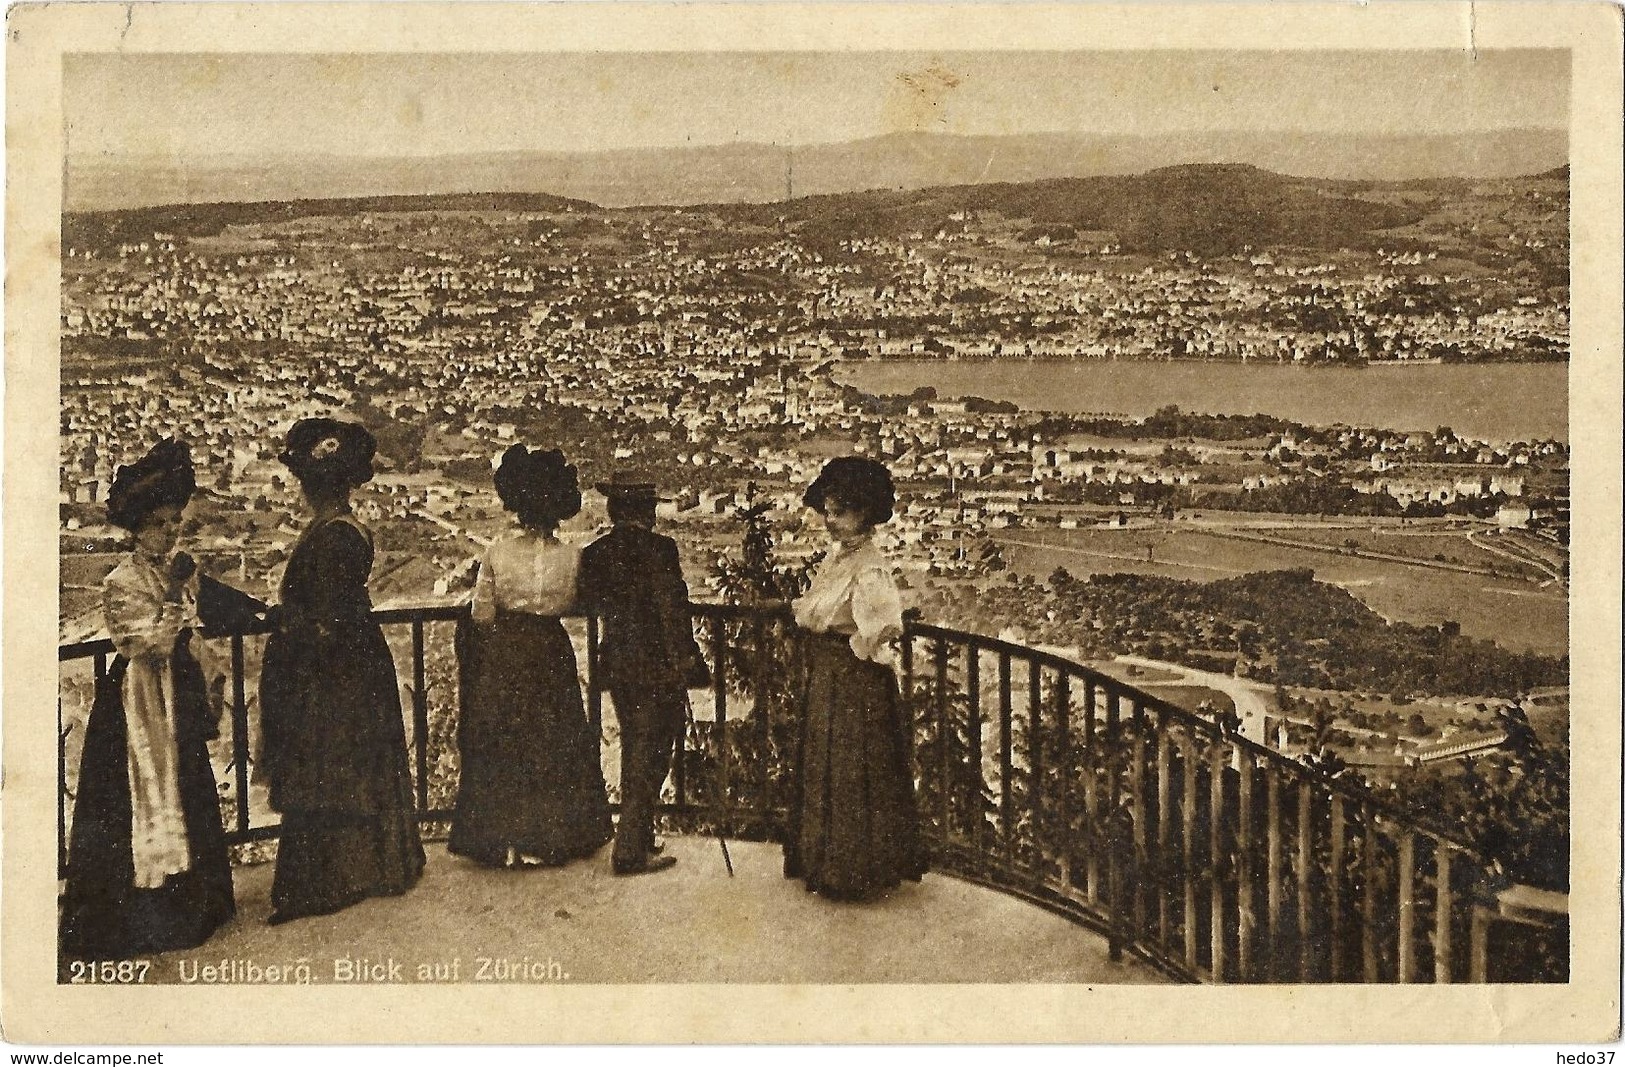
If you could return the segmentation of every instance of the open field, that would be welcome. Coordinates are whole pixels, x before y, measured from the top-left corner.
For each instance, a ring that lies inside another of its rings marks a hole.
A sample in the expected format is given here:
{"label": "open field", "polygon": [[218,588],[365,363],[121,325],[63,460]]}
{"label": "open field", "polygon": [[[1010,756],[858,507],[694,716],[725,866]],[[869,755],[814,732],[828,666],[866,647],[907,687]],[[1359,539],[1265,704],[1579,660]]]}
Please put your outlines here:
{"label": "open field", "polygon": [[1061,566],[1078,578],[1098,573],[1135,572],[1205,582],[1255,571],[1297,568],[1311,568],[1320,580],[1340,585],[1387,619],[1429,626],[1454,619],[1465,634],[1491,639],[1509,649],[1564,655],[1568,650],[1567,597],[1556,585],[1543,588],[1526,581],[1426,568],[1394,562],[1241,540],[1199,531],[1162,526],[1151,528],[1063,530],[1019,530],[1000,537],[1009,566],[1042,579]]}
{"label": "open field", "polygon": [[1443,562],[1497,572],[1512,577],[1542,580],[1547,576],[1535,568],[1492,552],[1469,540],[1466,530],[1452,533],[1435,530],[1413,531],[1379,528],[1329,530],[1310,527],[1275,530],[1268,533],[1284,540],[1310,542],[1336,549],[1351,547],[1360,552],[1374,552],[1400,556],[1424,562]]}

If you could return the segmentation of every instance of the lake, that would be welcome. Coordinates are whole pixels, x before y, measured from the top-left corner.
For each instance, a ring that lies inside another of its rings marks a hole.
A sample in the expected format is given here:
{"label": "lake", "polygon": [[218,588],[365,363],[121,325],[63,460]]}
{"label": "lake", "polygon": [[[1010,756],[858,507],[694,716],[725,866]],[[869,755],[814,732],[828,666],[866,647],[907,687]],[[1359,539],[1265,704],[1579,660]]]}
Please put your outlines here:
{"label": "lake", "polygon": [[1190,412],[1221,414],[1267,414],[1309,425],[1342,424],[1400,430],[1429,430],[1448,425],[1460,436],[1495,442],[1544,439],[1568,440],[1568,363],[1450,364],[1353,368],[1283,366],[1271,364],[1129,361],[1031,361],[965,362],[906,360],[849,362],[837,367],[837,379],[873,394],[906,394],[921,386],[932,385],[943,399],[971,396],[1013,402],[1025,410],[1145,416],[1170,403]]}

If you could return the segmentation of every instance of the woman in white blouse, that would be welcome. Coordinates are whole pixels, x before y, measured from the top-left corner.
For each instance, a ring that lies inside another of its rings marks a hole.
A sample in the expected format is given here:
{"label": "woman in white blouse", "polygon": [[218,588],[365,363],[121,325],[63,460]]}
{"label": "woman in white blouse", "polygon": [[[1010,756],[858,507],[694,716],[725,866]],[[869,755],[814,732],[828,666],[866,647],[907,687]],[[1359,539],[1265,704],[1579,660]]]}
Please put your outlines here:
{"label": "woman in white blouse", "polygon": [[803,700],[804,714],[785,849],[785,875],[802,879],[807,889],[837,899],[864,899],[921,877],[927,865],[914,800],[910,735],[895,680],[891,642],[902,632],[901,603],[890,565],[873,541],[874,528],[892,516],[895,494],[890,474],[883,465],[858,456],[830,460],[804,496],[804,504],[821,513],[833,541],[806,594],[794,602],[795,619],[806,635],[808,665]]}
{"label": "woman in white blouse", "polygon": [[87,725],[79,771],[60,932],[65,957],[111,959],[199,945],[234,913],[232,876],[221,823],[217,788],[206,745],[217,729],[199,657],[206,651],[197,639],[199,578],[190,556],[176,552],[183,511],[196,486],[190,451],[184,443],[165,439],[134,465],[120,467],[108,496],[108,521],[133,533],[133,550],[107,577],[104,598],[107,628],[118,654],[99,691]]}
{"label": "woman in white blouse", "polygon": [[597,744],[586,718],[573,646],[559,618],[576,607],[580,551],[556,538],[557,525],[580,511],[581,498],[576,471],[558,450],[534,451],[517,444],[504,453],[494,479],[499,497],[517,519],[517,529],[490,545],[480,563],[469,623],[459,633],[462,712],[458,736],[462,768],[448,848],[452,852],[492,866],[558,865],[593,853],[609,840],[613,829]]}

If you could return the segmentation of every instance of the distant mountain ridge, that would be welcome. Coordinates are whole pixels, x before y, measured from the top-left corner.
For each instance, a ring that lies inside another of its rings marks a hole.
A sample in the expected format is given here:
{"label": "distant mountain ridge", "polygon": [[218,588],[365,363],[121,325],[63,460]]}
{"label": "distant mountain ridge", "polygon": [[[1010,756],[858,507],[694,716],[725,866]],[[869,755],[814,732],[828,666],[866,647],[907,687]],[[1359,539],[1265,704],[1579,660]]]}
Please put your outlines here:
{"label": "distant mountain ridge", "polygon": [[177,160],[163,156],[113,158],[69,156],[64,204],[69,211],[113,210],[181,203],[247,202],[480,193],[544,193],[609,207],[773,202],[810,195],[1137,174],[1179,164],[1249,164],[1267,171],[1299,177],[1386,181],[1445,178],[1482,179],[1531,175],[1567,165],[1568,145],[1565,130],[1520,128],[1437,135],[1365,135],[1212,131],[1149,135],[1040,134],[989,136],[901,133],[844,143],[790,147],[756,143],[580,152],[508,152],[432,157],[380,158],[304,155]]}

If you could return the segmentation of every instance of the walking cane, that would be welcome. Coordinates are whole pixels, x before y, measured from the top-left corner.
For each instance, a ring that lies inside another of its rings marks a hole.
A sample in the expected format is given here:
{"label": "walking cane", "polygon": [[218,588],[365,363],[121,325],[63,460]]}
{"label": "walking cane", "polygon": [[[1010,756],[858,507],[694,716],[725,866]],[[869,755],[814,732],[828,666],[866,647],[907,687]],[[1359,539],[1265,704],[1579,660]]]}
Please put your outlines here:
{"label": "walking cane", "polygon": [[[733,878],[735,874],[727,842],[724,824],[720,811],[719,799],[713,799],[712,806],[713,821],[716,827],[716,832],[729,877]],[[685,687],[683,695],[686,728],[697,732],[691,702]],[[720,791],[714,795],[720,799]],[[679,759],[683,755],[680,750]]]}

